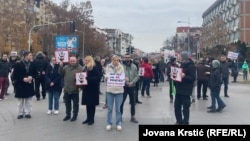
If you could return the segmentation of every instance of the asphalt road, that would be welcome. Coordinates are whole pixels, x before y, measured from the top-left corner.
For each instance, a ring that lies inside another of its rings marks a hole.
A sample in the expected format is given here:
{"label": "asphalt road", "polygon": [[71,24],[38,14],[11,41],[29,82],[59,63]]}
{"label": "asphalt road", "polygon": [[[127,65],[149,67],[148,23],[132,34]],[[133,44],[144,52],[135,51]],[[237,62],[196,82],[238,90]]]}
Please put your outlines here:
{"label": "asphalt road", "polygon": [[[168,82],[163,83],[160,83],[158,87],[154,87],[151,83],[151,92],[152,98],[144,98],[140,96],[139,99],[144,103],[136,105],[136,117],[139,122],[139,124],[131,123],[130,120],[130,107],[127,99],[124,109],[123,122],[123,131],[115,131],[115,125],[112,131],[105,131],[107,109],[102,108],[105,98],[105,94],[100,95],[100,100],[101,104],[97,107],[95,119],[95,124],[91,126],[83,125],[82,122],[86,117],[86,113],[85,106],[80,105],[79,115],[77,121],[73,122],[68,121],[64,123],[62,120],[65,115],[65,107],[62,98],[60,100],[60,111],[59,115],[47,115],[47,99],[39,101],[36,101],[35,97],[33,98],[32,119],[17,119],[17,100],[14,98],[12,85],[8,91],[12,95],[9,95],[7,100],[0,101],[0,141],[50,141],[78,141],[82,140],[95,141],[113,141],[117,140],[122,141],[138,141],[138,128],[140,124],[159,124],[170,125],[174,124],[175,120],[173,108],[173,104],[169,102],[168,88]],[[239,75],[239,83],[229,83],[229,94],[230,98],[222,98],[227,106],[222,113],[207,113],[206,107],[210,105],[210,97],[206,100],[199,100],[191,105],[190,121],[190,125],[221,124],[250,124],[250,101],[249,84],[241,80]],[[105,83],[102,83],[101,88],[104,93],[105,91]],[[222,87],[221,96],[223,93],[223,85]]]}

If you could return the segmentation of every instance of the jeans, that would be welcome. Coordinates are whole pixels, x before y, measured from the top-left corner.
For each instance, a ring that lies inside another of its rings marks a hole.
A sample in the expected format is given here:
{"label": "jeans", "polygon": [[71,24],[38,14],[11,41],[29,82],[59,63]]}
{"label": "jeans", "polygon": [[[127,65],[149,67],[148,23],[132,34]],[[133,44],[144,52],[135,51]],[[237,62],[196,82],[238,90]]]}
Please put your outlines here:
{"label": "jeans", "polygon": [[222,109],[220,108],[225,106],[225,105],[223,101],[222,100],[219,95],[220,93],[220,89],[216,90],[217,89],[213,90],[215,89],[211,89],[211,101],[212,99],[211,104],[211,110],[215,111],[216,109],[216,102],[217,100],[218,108],[218,109]]}
{"label": "jeans", "polygon": [[224,83],[224,96],[228,96],[228,92],[227,94],[228,89],[229,77],[225,77],[227,78],[222,78],[222,82]]}
{"label": "jeans", "polygon": [[150,95],[150,91],[149,93],[150,89],[150,86],[151,78],[142,78],[142,84],[141,95],[144,96],[144,92],[146,89],[146,93],[149,97]]}
{"label": "jeans", "polygon": [[121,122],[122,115],[120,109],[123,99],[123,93],[117,94],[113,94],[108,92],[106,93],[107,103],[108,108],[107,119],[107,125],[112,125],[112,116],[113,106],[115,102],[115,106],[116,120],[116,125],[121,125],[122,120]]}
{"label": "jeans", "polygon": [[48,109],[51,110],[53,109],[53,101],[54,103],[54,110],[59,110],[59,100],[60,92],[58,91],[48,91],[48,96],[49,94],[48,99]]}
{"label": "jeans", "polygon": [[247,71],[243,71],[243,80],[247,80],[248,74],[248,72]]}
{"label": "jeans", "polygon": [[124,87],[123,99],[120,111],[121,111],[121,114],[123,114],[123,106],[126,100],[128,94],[129,96],[131,108],[130,111],[131,109],[131,117],[134,117],[135,113],[135,98],[134,87]]}
{"label": "jeans", "polygon": [[182,124],[187,125],[189,124],[190,106],[191,105],[190,96],[188,95],[178,95],[178,93],[175,97],[175,101],[174,106],[175,116],[178,124]]}

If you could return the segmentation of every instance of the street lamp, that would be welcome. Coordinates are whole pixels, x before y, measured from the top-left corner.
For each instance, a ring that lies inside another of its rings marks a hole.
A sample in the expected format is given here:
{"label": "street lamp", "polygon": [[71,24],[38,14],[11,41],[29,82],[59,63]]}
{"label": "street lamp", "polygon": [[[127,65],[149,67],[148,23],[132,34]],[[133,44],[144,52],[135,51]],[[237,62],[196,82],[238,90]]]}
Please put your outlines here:
{"label": "street lamp", "polygon": [[75,32],[81,32],[83,37],[82,38],[82,57],[84,57],[84,51],[85,37],[85,24],[84,27],[83,31],[79,31],[76,29],[75,28]]}
{"label": "street lamp", "polygon": [[191,53],[190,48],[190,22],[188,17],[188,21],[176,21],[179,23],[187,23],[188,25],[188,29],[189,27],[188,32],[188,53]]}

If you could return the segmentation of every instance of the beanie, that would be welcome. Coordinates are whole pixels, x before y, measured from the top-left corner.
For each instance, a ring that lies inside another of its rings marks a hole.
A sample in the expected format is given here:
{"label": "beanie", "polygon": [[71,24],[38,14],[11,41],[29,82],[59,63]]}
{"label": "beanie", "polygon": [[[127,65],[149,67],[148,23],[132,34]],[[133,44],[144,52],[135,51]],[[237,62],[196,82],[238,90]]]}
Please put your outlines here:
{"label": "beanie", "polygon": [[175,56],[171,56],[170,58],[170,62],[173,63],[175,60],[176,62],[176,57]]}
{"label": "beanie", "polygon": [[184,51],[180,53],[181,58],[184,60],[188,60],[189,58],[188,52]]}
{"label": "beanie", "polygon": [[212,63],[212,67],[215,68],[219,68],[220,64],[221,63],[217,60],[213,60]]}

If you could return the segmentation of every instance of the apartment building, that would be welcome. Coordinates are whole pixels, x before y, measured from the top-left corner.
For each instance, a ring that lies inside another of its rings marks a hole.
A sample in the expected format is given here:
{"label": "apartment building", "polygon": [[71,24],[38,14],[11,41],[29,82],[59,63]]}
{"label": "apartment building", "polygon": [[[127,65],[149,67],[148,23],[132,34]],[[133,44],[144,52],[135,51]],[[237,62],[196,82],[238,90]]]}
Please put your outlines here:
{"label": "apartment building", "polygon": [[107,45],[111,51],[112,51],[116,54],[121,55],[125,55],[126,53],[126,48],[127,48],[132,44],[133,36],[131,34],[122,32],[121,30],[117,29],[102,29],[107,32]]}
{"label": "apartment building", "polygon": [[217,0],[206,10],[205,11],[202,16],[203,20],[203,24],[202,25],[203,29],[202,36],[203,36],[202,47],[210,48],[220,44],[223,45],[239,41],[239,40],[244,42],[246,43],[250,43],[250,0]]}

